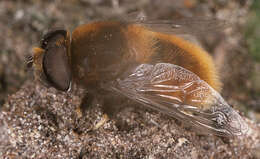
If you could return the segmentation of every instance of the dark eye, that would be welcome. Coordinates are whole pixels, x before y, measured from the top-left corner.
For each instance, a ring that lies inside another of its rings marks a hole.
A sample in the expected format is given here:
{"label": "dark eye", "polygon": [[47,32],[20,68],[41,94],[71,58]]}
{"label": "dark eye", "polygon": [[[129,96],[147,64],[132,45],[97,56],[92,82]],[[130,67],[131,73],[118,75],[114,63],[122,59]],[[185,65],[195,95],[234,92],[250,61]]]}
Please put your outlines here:
{"label": "dark eye", "polygon": [[45,36],[44,35],[45,40],[42,41],[42,45],[41,47],[45,49],[45,51],[42,64],[43,66],[43,71],[47,81],[49,84],[59,90],[66,91],[70,88],[71,82],[71,69],[69,64],[69,60],[67,47],[65,42],[66,36],[66,31],[64,30],[58,30],[57,32],[53,32],[49,33]]}
{"label": "dark eye", "polygon": [[56,47],[52,47],[47,50],[44,56],[43,63],[43,70],[47,80],[52,86],[59,90],[66,91],[70,88],[71,80],[71,70],[69,64],[69,59],[66,53],[66,48],[63,46],[54,46]]}

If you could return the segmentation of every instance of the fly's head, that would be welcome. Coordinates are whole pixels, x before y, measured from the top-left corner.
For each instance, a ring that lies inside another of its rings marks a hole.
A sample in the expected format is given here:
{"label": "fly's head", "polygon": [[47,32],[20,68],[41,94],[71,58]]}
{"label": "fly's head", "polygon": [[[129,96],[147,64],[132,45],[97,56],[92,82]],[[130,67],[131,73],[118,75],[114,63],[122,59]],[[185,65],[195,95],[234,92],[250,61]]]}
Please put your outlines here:
{"label": "fly's head", "polygon": [[58,29],[50,31],[44,35],[40,43],[40,47],[35,47],[33,50],[33,55],[27,59],[27,67],[33,67],[34,71],[35,78],[40,81],[47,86],[50,86],[62,91],[66,91],[70,90],[71,86],[72,77],[71,73],[70,58],[70,35],[68,31],[61,29]]}

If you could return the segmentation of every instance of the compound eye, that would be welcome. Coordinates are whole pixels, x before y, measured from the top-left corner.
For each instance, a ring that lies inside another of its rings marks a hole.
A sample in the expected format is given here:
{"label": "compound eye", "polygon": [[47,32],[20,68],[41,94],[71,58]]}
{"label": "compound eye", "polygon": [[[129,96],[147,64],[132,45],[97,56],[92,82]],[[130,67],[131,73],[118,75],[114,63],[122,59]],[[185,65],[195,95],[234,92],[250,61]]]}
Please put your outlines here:
{"label": "compound eye", "polygon": [[42,41],[41,42],[41,48],[45,50],[42,63],[43,72],[47,81],[48,84],[54,87],[59,90],[66,91],[70,89],[71,81],[71,71],[69,59],[68,54],[68,46],[66,45],[70,45],[65,41],[69,39],[68,38],[67,31],[65,30],[59,29],[61,30],[54,30],[49,32],[44,36]]}
{"label": "compound eye", "polygon": [[67,55],[66,48],[65,46],[58,46],[56,45],[47,49],[43,59],[43,70],[47,80],[49,84],[57,89],[62,91],[66,91],[70,89],[71,81],[71,70],[69,64],[69,59]]}

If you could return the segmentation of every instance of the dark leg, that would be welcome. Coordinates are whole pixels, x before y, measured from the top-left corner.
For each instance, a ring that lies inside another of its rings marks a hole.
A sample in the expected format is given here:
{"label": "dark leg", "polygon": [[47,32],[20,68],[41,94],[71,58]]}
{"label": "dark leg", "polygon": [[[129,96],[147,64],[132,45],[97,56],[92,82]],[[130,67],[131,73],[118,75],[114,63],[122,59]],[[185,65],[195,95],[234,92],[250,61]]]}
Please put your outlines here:
{"label": "dark leg", "polygon": [[125,110],[130,106],[130,101],[125,97],[120,95],[114,94],[108,94],[104,96],[103,97],[103,103],[102,107],[103,111],[109,118],[114,120],[118,129],[121,130],[128,130],[129,128],[128,124],[122,120],[117,116],[118,114],[119,113]]}
{"label": "dark leg", "polygon": [[105,113],[111,118],[115,118],[119,112],[126,108],[127,106],[128,100],[126,98],[116,94],[110,94],[103,96],[103,103],[102,108],[104,112]]}
{"label": "dark leg", "polygon": [[94,100],[94,98],[93,94],[89,93],[86,93],[82,99],[80,105],[78,105],[75,111],[76,111],[76,116],[77,114],[76,120],[74,122],[74,126],[73,130],[75,134],[80,135],[83,133],[82,129],[80,125],[82,124],[82,120],[86,120],[84,118],[86,114],[87,109],[91,107]]}
{"label": "dark leg", "polygon": [[112,92],[101,90],[99,90],[99,91],[91,93],[86,94],[84,97],[80,106],[80,112],[84,113],[90,107],[94,100],[98,102],[101,106],[101,108],[104,114],[101,120],[95,125],[93,125],[93,130],[99,129],[101,127],[110,119],[112,119],[115,121],[118,128],[123,130],[128,129],[127,126],[127,124],[122,121],[123,120],[118,119],[117,114],[129,106],[129,100],[125,97],[121,95],[116,94]]}
{"label": "dark leg", "polygon": [[90,93],[86,93],[86,94],[83,98],[81,102],[80,107],[79,107],[81,112],[84,114],[86,111],[92,104],[94,100],[94,95]]}

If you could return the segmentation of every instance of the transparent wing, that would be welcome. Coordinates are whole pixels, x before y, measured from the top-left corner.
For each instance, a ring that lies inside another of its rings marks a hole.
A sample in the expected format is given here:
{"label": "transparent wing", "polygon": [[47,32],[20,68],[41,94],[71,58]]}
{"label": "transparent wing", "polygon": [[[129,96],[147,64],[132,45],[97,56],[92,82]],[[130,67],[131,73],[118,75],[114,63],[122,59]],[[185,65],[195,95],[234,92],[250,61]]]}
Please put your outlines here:
{"label": "transparent wing", "polygon": [[229,106],[217,92],[195,74],[179,66],[167,63],[159,63],[154,65],[146,64],[142,64],[138,66],[123,77],[119,78],[111,84],[109,84],[110,89],[130,98],[144,105],[178,119],[196,128],[201,131],[202,130],[206,133],[210,133],[221,136],[232,136],[241,135],[247,132],[248,126],[237,112]]}
{"label": "transparent wing", "polygon": [[151,19],[144,15],[144,13],[140,12],[134,12],[125,17],[124,19],[129,22],[132,23],[141,25],[151,29],[154,31],[159,32],[177,34],[191,34],[196,35],[205,33],[209,33],[219,31],[229,26],[228,22],[223,20],[201,17],[181,18],[176,19],[172,20],[161,20]]}

